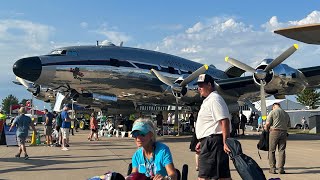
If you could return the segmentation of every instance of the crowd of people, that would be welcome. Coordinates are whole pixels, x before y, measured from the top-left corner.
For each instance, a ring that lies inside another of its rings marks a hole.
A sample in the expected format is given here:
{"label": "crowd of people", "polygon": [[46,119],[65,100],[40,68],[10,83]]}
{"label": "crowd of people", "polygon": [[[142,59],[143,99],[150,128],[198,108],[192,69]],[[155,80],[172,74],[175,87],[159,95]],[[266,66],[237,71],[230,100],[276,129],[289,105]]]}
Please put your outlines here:
{"label": "crowd of people", "polygon": [[[202,74],[197,79],[199,95],[204,99],[196,117],[191,113],[189,117],[190,131],[194,133],[190,146],[190,150],[195,152],[195,162],[199,180],[214,179],[231,179],[228,154],[230,150],[226,143],[226,139],[233,135],[239,135],[242,128],[242,135],[244,135],[244,130],[247,119],[241,111],[240,115],[234,113],[230,114],[226,103],[222,97],[214,90],[214,80],[210,75]],[[168,146],[156,140],[158,130],[162,133],[164,118],[160,111],[156,116],[156,126],[150,118],[137,118],[131,115],[125,124],[132,135],[138,148],[134,153],[132,157],[132,170],[127,179],[134,177],[137,173],[156,180],[164,179],[171,180],[176,180],[177,176],[172,155]],[[280,104],[275,103],[272,110],[268,116],[264,127],[259,127],[270,131],[269,146],[269,157],[270,173],[276,173],[276,165],[275,152],[277,146],[279,152],[278,173],[282,174],[285,173],[284,167],[285,163],[285,153],[287,137],[287,130],[290,125],[290,119],[287,113],[281,109]],[[48,147],[53,145],[52,131],[58,132],[57,144],[61,144],[61,150],[67,151],[69,146],[69,138],[71,123],[75,120],[70,118],[68,112],[69,106],[65,105],[61,113],[57,114],[52,114],[45,109],[44,133]],[[14,120],[10,128],[10,130],[17,125],[17,140],[19,145],[19,149],[15,157],[19,158],[23,152],[25,160],[29,158],[25,145],[29,127],[33,128],[35,135],[37,132],[29,116],[25,116],[27,110],[22,106],[19,111],[19,115]],[[94,138],[98,141],[98,125],[96,113],[92,113],[90,119],[90,133],[88,137],[89,142]],[[107,119],[104,128],[111,132],[114,123]],[[167,119],[171,121],[170,114]]]}

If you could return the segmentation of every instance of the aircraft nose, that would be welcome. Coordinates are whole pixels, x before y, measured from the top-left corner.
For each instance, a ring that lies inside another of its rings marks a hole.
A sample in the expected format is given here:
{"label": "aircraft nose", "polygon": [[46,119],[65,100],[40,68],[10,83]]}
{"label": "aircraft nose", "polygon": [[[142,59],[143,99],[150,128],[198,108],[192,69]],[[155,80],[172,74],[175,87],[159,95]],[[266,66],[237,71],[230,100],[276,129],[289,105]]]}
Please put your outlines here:
{"label": "aircraft nose", "polygon": [[13,66],[13,71],[15,75],[26,80],[34,82],[40,77],[42,69],[42,65],[41,61],[39,57],[26,57],[28,58],[23,58],[16,61]]}

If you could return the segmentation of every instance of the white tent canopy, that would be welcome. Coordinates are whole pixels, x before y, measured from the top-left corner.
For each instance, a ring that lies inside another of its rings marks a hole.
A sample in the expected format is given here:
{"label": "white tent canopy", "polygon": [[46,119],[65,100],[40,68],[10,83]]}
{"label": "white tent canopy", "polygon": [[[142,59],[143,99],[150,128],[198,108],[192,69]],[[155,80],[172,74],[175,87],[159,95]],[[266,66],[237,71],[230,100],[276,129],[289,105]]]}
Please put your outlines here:
{"label": "white tent canopy", "polygon": [[[286,99],[275,99],[273,100],[266,100],[266,104],[267,110],[269,113],[272,109],[272,105],[275,103],[279,103],[282,109],[287,110],[298,110],[305,109],[307,108],[303,105],[299,103]],[[260,107],[261,101],[258,101],[253,103],[255,106],[257,110],[261,111],[261,105]]]}

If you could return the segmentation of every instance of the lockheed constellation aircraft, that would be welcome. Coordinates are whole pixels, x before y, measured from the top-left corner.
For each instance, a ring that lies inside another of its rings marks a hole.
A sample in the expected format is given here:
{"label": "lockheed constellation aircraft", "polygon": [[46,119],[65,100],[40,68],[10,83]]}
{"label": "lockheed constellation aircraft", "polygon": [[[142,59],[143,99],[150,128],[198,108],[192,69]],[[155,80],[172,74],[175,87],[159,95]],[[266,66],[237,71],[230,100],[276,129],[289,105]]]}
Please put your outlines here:
{"label": "lockheed constellation aircraft", "polygon": [[[265,103],[264,98],[271,95],[278,97],[296,94],[306,88],[318,88],[320,84],[320,66],[296,69],[282,63],[287,58],[299,47],[295,44],[275,59],[264,59],[257,67],[253,68],[227,56],[225,60],[233,65],[225,71],[219,70],[213,65],[206,65],[176,56],[159,52],[143,49],[119,46],[111,43],[107,45],[85,46],[75,46],[58,48],[45,55],[23,58],[16,61],[13,66],[13,71],[19,82],[35,95],[47,92],[61,92],[81,104],[93,104],[100,101],[99,108],[114,106],[129,107],[138,104],[164,104],[199,105],[202,101],[197,91],[196,77],[202,73],[210,74],[215,80],[215,89],[224,97],[231,111],[238,110],[238,102],[244,102],[248,103],[262,98],[262,108]],[[254,75],[246,76],[240,76],[246,71],[250,72]],[[43,95],[42,99],[48,99],[48,95]],[[266,116],[266,111],[261,113]]]}

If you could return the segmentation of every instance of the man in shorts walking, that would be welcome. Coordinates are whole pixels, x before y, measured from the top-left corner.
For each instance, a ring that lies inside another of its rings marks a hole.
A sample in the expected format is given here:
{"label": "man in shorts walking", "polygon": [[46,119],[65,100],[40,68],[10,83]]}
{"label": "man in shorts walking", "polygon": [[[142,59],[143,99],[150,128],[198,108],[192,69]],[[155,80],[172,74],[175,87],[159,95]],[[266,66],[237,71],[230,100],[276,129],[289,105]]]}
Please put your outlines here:
{"label": "man in shorts walking", "polygon": [[16,132],[19,149],[18,153],[14,156],[17,158],[20,158],[21,153],[24,152],[24,158],[26,161],[29,157],[26,150],[25,142],[28,135],[29,125],[33,130],[35,134],[37,134],[36,130],[32,121],[30,117],[24,115],[27,113],[25,107],[21,107],[18,112],[20,115],[15,118],[9,130],[10,132],[14,126],[17,126],[17,130]]}
{"label": "man in shorts walking", "polygon": [[199,180],[218,179],[231,179],[229,164],[229,158],[227,152],[231,152],[225,142],[230,134],[230,119],[229,121],[230,114],[227,106],[224,100],[214,89],[214,79],[209,75],[205,74],[201,74],[198,79],[198,89],[200,96],[205,98],[201,106],[198,116],[196,124],[196,135],[199,142],[196,147],[196,150],[199,154],[199,171],[198,178]]}
{"label": "man in shorts walking", "polygon": [[65,105],[64,106],[63,111],[61,113],[62,124],[61,128],[62,138],[62,149],[60,150],[66,151],[70,150],[66,147],[69,146],[69,131],[71,127],[71,121],[74,121],[71,119],[70,118],[68,114],[68,111],[70,107],[71,106],[67,104]]}
{"label": "man in shorts walking", "polygon": [[44,133],[46,137],[47,145],[48,146],[53,146],[52,141],[52,135],[53,129],[52,129],[53,113],[52,115],[49,111],[48,113],[48,109],[44,109],[45,117],[45,122]]}

